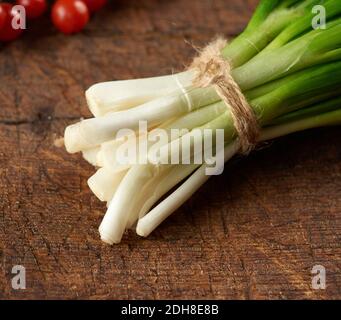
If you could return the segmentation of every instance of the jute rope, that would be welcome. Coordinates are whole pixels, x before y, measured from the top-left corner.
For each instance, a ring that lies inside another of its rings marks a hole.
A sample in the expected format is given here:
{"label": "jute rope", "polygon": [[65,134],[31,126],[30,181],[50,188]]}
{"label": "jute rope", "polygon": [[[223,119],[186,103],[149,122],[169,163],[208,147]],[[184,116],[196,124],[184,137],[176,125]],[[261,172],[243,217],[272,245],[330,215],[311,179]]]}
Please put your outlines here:
{"label": "jute rope", "polygon": [[228,60],[224,59],[221,54],[222,49],[226,46],[227,41],[220,37],[201,50],[199,56],[195,58],[189,68],[195,70],[194,86],[204,88],[213,86],[222,100],[229,107],[234,126],[239,138],[241,153],[247,154],[255,147],[260,131],[256,116],[247,101],[240,88],[231,75],[231,65]]}

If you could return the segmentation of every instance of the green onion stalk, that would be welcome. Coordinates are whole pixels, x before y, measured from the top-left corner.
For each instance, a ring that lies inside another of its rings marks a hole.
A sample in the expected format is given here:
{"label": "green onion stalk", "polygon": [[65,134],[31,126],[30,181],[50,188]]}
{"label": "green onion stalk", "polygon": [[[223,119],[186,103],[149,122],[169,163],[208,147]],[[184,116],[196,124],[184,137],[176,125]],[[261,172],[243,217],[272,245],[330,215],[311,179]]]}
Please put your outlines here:
{"label": "green onion stalk", "polygon": [[[89,187],[100,200],[107,202],[107,211],[99,229],[101,239],[105,242],[111,244],[120,242],[125,230],[134,228],[139,235],[147,236],[165,219],[187,200],[210,177],[206,172],[217,160],[219,155],[226,162],[239,152],[240,145],[229,107],[222,100],[213,87],[199,88],[194,85],[195,71],[191,69],[183,72],[166,76],[142,79],[104,82],[93,85],[86,92],[87,103],[94,117],[69,126],[65,130],[64,141],[67,151],[71,153],[82,152],[85,159],[96,167],[97,171],[88,181]],[[265,141],[295,132],[318,127],[341,124],[341,8],[339,0],[261,0],[245,31],[223,48],[221,54],[232,66],[231,74],[245,96],[257,119],[260,127],[259,141]],[[224,142],[221,148],[215,148],[215,153],[201,163],[194,161],[195,157],[207,150],[201,146],[211,139],[211,146],[216,144],[211,132],[223,132]],[[316,5],[324,6],[326,14],[326,24],[315,29],[312,23]],[[136,163],[123,163],[117,159],[123,145],[128,154],[137,154],[140,161]],[[186,163],[172,163],[174,146],[189,156]],[[145,122],[147,134],[140,131],[141,120]],[[161,128],[167,139],[157,141]]]}

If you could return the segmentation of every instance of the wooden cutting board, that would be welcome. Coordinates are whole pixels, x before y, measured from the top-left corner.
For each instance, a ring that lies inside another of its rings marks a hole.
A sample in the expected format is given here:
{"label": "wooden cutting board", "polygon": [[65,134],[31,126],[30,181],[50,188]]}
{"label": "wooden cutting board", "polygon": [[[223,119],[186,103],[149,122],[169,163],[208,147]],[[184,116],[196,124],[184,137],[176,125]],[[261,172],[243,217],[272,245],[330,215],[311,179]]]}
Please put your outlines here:
{"label": "wooden cutting board", "polygon": [[[327,128],[296,134],[280,139],[246,158],[239,157],[231,162],[222,176],[212,178],[198,193],[147,239],[140,238],[132,232],[125,235],[121,244],[111,247],[100,242],[97,229],[106,207],[89,192],[87,180],[95,171],[78,155],[71,155],[53,146],[54,138],[63,134],[65,126],[89,115],[84,98],[84,90],[96,82],[167,74],[181,69],[191,61],[194,51],[189,42],[199,46],[204,45],[218,33],[232,37],[242,31],[256,4],[257,0],[172,0],[123,0],[114,2],[94,17],[84,32],[71,37],[60,35],[51,27],[48,17],[32,24],[29,31],[20,40],[0,48],[0,299],[56,298],[169,299],[191,298],[198,299],[246,299],[341,298],[341,155],[340,128]],[[23,265],[26,269],[26,290],[14,290],[11,286],[13,265]],[[317,264],[326,267],[326,290],[312,290],[312,268]]]}

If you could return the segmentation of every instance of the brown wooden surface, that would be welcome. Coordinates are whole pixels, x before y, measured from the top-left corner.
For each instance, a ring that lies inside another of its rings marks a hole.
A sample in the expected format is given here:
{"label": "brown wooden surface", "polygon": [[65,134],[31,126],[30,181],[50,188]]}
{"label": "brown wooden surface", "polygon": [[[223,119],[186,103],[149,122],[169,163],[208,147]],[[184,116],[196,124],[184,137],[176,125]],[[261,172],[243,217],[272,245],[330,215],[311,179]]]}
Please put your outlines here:
{"label": "brown wooden surface", "polygon": [[[72,37],[66,37],[53,30],[47,18],[33,24],[29,32],[21,40],[0,48],[0,298],[75,298],[154,299],[191,298],[248,299],[341,298],[341,175],[340,128],[331,128],[305,132],[280,139],[270,146],[244,159],[235,159],[222,176],[213,178],[185,205],[147,239],[140,238],[132,232],[126,235],[120,245],[109,247],[100,242],[97,229],[106,207],[90,193],[86,180],[94,171],[79,155],[71,155],[51,145],[56,134],[61,135],[65,126],[89,114],[85,105],[84,90],[95,82],[165,74],[180,69],[190,61],[194,51],[184,40],[203,46],[217,33],[233,36],[243,29],[257,1],[189,0],[121,0],[96,15],[84,32]],[[11,290],[11,267],[17,264],[25,265],[27,272],[27,289],[20,291]],[[311,268],[319,263],[327,269],[327,290],[317,291],[311,289]]]}

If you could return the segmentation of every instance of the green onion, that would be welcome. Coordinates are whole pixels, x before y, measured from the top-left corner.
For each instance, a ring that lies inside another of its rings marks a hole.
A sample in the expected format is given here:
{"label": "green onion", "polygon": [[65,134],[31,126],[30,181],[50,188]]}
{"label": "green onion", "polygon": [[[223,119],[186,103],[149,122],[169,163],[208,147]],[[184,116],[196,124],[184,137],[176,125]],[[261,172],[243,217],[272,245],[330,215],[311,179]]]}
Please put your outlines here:
{"label": "green onion", "polygon": [[[193,83],[196,72],[189,70],[177,74],[154,78],[97,83],[86,91],[87,102],[94,118],[83,120],[66,128],[64,138],[66,150],[71,153],[81,152],[85,159],[99,169],[88,181],[90,188],[101,201],[107,202],[108,209],[99,229],[102,240],[110,244],[119,243],[126,229],[136,228],[136,232],[142,236],[147,236],[167,217],[186,201],[209,178],[208,171],[219,174],[225,162],[239,152],[240,145],[229,107],[221,99],[213,87],[197,88]],[[295,132],[318,127],[341,124],[341,8],[339,0],[262,0],[244,32],[222,50],[222,56],[229,61],[232,67],[231,75],[239,86],[257,117],[260,128],[260,142]],[[312,10],[315,5],[325,5],[327,24],[325,29],[312,29],[314,15]],[[123,148],[128,155],[136,155],[139,161],[122,163],[118,160]],[[141,121],[146,121],[146,132],[140,132]],[[219,143],[222,131],[223,143]],[[221,164],[218,160],[219,156],[224,160]],[[198,157],[204,161],[198,163]]]}

